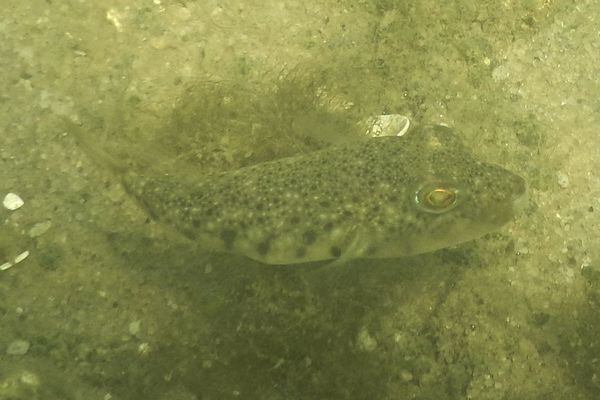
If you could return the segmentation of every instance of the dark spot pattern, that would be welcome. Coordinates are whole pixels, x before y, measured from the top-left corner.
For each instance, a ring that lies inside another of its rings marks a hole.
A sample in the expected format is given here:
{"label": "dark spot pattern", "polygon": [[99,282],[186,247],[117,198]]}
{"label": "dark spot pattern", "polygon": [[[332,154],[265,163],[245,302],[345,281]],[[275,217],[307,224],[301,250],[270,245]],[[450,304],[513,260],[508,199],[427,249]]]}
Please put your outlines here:
{"label": "dark spot pattern", "polygon": [[237,234],[235,230],[229,229],[223,229],[221,232],[221,238],[224,242],[225,248],[229,250],[233,248],[233,244],[235,240]]}
{"label": "dark spot pattern", "polygon": [[315,231],[311,230],[308,230],[304,232],[303,236],[303,240],[304,244],[309,245],[313,244],[316,240],[316,235]]}
{"label": "dark spot pattern", "polygon": [[332,257],[337,258],[339,258],[340,257],[342,253],[341,249],[337,246],[332,246],[330,249],[330,253]]}
{"label": "dark spot pattern", "polygon": [[[126,190],[141,202],[150,216],[173,226],[200,243],[215,243],[214,239],[221,239],[223,248],[237,251],[263,262],[284,263],[300,262],[303,257],[312,260],[340,257],[346,251],[347,229],[360,228],[355,232],[365,232],[364,245],[373,245],[372,256],[377,257],[382,253],[394,255],[408,255],[404,249],[431,250],[433,245],[439,248],[472,239],[469,235],[483,225],[490,230],[500,226],[512,216],[512,200],[525,189],[522,179],[502,168],[476,160],[472,154],[448,128],[436,126],[418,127],[404,137],[383,137],[329,148],[307,154],[255,165],[205,178],[172,176],[152,178],[130,174],[123,178]],[[449,213],[436,215],[421,212],[415,207],[414,198],[421,185],[439,181],[455,185],[465,194],[464,201]]]}
{"label": "dark spot pattern", "polygon": [[301,258],[305,257],[306,253],[306,248],[304,247],[299,247],[296,251],[296,257]]}
{"label": "dark spot pattern", "polygon": [[259,255],[264,256],[269,252],[270,246],[270,241],[268,240],[264,240],[257,245],[256,249]]}

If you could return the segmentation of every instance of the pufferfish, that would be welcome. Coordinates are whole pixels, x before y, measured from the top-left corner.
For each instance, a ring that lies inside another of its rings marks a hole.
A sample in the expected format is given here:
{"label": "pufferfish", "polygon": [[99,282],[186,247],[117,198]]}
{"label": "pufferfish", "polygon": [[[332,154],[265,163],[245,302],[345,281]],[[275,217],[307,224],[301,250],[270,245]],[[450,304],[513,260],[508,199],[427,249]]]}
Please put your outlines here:
{"label": "pufferfish", "polygon": [[359,258],[388,258],[417,255],[472,240],[501,227],[513,217],[516,205],[526,192],[526,185],[521,177],[499,166],[478,160],[448,126],[428,125],[416,129],[403,136],[384,136],[332,147],[306,154],[275,160],[204,178],[180,176],[147,176],[130,172],[124,173],[121,178],[126,191],[140,203],[154,219],[171,226],[206,250],[227,252],[242,255],[265,264],[294,264],[325,260],[344,261]]}

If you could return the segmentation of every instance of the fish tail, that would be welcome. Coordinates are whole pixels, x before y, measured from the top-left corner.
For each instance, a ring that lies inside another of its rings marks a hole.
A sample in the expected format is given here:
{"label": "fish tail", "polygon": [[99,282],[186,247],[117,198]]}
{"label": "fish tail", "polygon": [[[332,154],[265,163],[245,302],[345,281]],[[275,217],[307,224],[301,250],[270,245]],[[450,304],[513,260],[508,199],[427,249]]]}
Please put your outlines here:
{"label": "fish tail", "polygon": [[95,133],[93,129],[86,129],[85,125],[78,120],[65,119],[66,133],[73,137],[78,147],[98,166],[108,169],[117,175],[121,175],[127,171],[127,166],[117,160],[117,158],[109,153],[98,145],[98,142],[93,134]]}

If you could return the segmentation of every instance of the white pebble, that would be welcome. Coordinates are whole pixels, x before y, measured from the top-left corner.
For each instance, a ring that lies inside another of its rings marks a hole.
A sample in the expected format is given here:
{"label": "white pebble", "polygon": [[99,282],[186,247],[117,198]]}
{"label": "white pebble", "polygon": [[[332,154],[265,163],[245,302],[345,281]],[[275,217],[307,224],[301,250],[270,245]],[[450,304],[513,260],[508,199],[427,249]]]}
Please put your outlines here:
{"label": "white pebble", "polygon": [[8,209],[11,210],[15,210],[23,206],[24,202],[17,194],[13,193],[8,193],[4,198],[3,202],[3,206]]}

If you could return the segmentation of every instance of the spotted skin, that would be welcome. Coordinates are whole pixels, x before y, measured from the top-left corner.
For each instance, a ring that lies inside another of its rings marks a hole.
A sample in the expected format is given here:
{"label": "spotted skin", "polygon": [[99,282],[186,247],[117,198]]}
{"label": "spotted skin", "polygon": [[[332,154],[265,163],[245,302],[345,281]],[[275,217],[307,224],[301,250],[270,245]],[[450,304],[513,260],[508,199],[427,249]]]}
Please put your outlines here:
{"label": "spotted skin", "polygon": [[[204,179],[169,176],[153,177],[128,173],[123,178],[124,186],[156,219],[172,226],[208,250],[231,252],[268,264],[292,264],[331,259],[375,258],[407,256],[432,251],[476,238],[499,228],[513,217],[513,203],[526,192],[523,179],[501,167],[477,160],[448,127],[440,126],[424,126],[401,137],[379,137],[347,145],[329,148],[309,154],[263,163]],[[417,193],[426,186],[451,188],[457,200],[449,209],[432,212],[419,202]]]}

